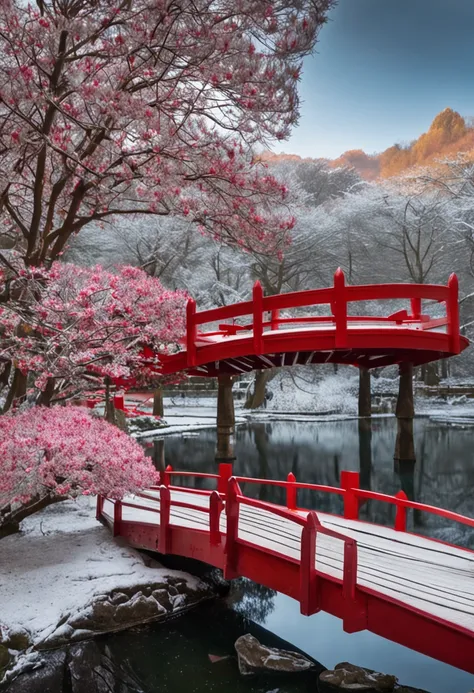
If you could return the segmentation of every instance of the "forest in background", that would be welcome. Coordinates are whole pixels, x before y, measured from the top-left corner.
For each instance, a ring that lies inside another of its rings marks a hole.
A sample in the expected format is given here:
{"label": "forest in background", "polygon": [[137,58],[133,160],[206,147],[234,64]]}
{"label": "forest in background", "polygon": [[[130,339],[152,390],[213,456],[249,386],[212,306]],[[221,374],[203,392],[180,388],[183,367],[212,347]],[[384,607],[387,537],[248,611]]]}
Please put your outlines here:
{"label": "forest in background", "polygon": [[[243,250],[193,232],[193,225],[182,219],[131,217],[85,228],[66,253],[66,259],[85,265],[99,263],[107,267],[125,263],[140,267],[171,289],[185,289],[195,298],[200,310],[248,299],[254,280],[259,279],[267,295],[331,285],[335,268],[342,266],[348,283],[381,283],[385,282],[446,283],[451,272],[456,272],[460,278],[462,332],[471,338],[474,333],[474,154],[448,149],[454,141],[467,143],[474,132],[457,113],[447,110],[435,118],[429,132],[403,151],[407,156],[431,158],[430,163],[410,168],[396,175],[368,180],[350,163],[336,165],[323,159],[303,160],[297,157],[270,157],[264,165],[291,191],[289,206],[296,220],[289,243],[282,254],[270,256],[262,250]],[[474,375],[474,365],[468,353],[439,366],[439,375]],[[387,310],[387,306],[361,305],[364,314]],[[431,304],[424,309],[435,316],[442,308]],[[388,151],[379,156],[381,161],[388,160]],[[286,232],[275,227],[275,237]]]}

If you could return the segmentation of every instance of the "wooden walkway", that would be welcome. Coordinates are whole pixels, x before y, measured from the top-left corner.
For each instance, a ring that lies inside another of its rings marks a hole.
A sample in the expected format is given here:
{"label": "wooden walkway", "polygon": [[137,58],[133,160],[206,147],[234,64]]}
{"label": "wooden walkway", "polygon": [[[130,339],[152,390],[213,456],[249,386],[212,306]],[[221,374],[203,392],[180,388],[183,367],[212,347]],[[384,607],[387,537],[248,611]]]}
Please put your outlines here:
{"label": "wooden walkway", "polygon": [[[197,475],[217,478],[220,492],[202,491],[170,485],[169,470],[163,477],[164,484],[118,501],[99,498],[97,516],[133,546],[200,559],[222,569],[228,578],[243,576],[289,595],[300,601],[302,613],[309,615],[322,609],[342,618],[346,632],[367,629],[474,674],[474,552],[406,532],[406,510],[412,506],[474,527],[474,521],[443,510],[408,501],[402,492],[395,498],[359,489],[357,473],[344,473],[340,489],[297,483],[291,478],[285,482],[233,478],[229,481],[216,475]],[[299,486],[343,495],[346,518],[296,508],[296,492]],[[354,519],[361,498],[373,498],[397,506],[396,529],[371,524]],[[242,495],[239,483],[245,481],[287,486],[287,508],[260,501]]]}

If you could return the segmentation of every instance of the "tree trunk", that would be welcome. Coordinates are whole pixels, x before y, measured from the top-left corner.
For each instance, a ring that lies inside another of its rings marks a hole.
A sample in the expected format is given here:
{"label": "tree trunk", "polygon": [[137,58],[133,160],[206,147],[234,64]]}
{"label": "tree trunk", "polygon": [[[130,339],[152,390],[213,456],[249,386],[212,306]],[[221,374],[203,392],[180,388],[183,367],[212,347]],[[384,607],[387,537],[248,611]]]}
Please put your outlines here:
{"label": "tree trunk", "polygon": [[164,415],[163,396],[163,392],[161,387],[155,388],[153,399],[153,415],[158,416],[162,418]]}
{"label": "tree trunk", "polygon": [[424,381],[425,385],[430,386],[438,386],[440,381],[437,364],[435,363],[427,363],[424,368]]}
{"label": "tree trunk", "polygon": [[45,388],[40,394],[37,401],[37,405],[42,406],[51,407],[51,401],[54,395],[55,389],[55,380],[49,377]]}
{"label": "tree trunk", "polygon": [[110,378],[106,376],[105,381],[105,404],[104,419],[111,424],[116,425],[116,413],[114,404],[113,400],[110,395]]}
{"label": "tree trunk", "polygon": [[371,417],[371,375],[369,370],[362,366],[359,369],[359,385],[358,408],[358,417]]}
{"label": "tree trunk", "polygon": [[255,409],[263,405],[265,401],[266,389],[267,383],[275,376],[275,372],[272,368],[267,370],[259,370],[255,372],[255,377],[253,389],[249,388],[244,408],[251,409]]}
{"label": "tree trunk", "polygon": [[15,368],[14,374],[6,400],[3,408],[2,413],[8,412],[12,406],[17,405],[22,403],[26,397],[27,375],[22,373],[18,368]]}
{"label": "tree trunk", "polygon": [[449,360],[447,359],[442,359],[440,363],[441,365],[441,378],[446,380],[449,376]]}
{"label": "tree trunk", "polygon": [[217,425],[217,444],[215,461],[221,463],[232,463],[235,459],[233,447],[235,428],[235,420],[234,405],[232,387],[232,377],[229,375],[220,375],[218,379]]}
{"label": "tree trunk", "polygon": [[67,500],[68,496],[55,496],[47,495],[40,497],[35,497],[26,504],[21,506],[17,509],[12,511],[10,507],[4,513],[4,509],[0,509],[0,538],[2,538],[18,531],[19,531],[21,521],[27,517],[51,505],[62,501]]}
{"label": "tree trunk", "polygon": [[12,367],[12,362],[8,361],[5,365],[3,370],[1,374],[0,375],[0,391],[4,389],[3,388],[7,386],[9,381]]}

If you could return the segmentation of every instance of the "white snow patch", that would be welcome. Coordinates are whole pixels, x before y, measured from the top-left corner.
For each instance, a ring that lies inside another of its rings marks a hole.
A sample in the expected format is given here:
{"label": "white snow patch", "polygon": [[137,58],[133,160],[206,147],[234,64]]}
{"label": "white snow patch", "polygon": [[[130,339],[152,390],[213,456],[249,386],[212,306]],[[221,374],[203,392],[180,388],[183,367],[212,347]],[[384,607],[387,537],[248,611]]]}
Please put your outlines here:
{"label": "white snow patch", "polygon": [[[11,535],[0,540],[0,627],[15,632],[26,629],[33,644],[39,644],[53,633],[58,634],[58,627],[67,631],[73,616],[83,612],[98,598],[114,590],[157,582],[166,582],[168,577],[184,577],[191,589],[198,589],[199,580],[183,573],[158,567],[147,567],[138,552],[113,539],[109,530],[95,520],[95,498],[83,497],[74,501],[70,500],[51,506],[23,521],[21,534]],[[175,599],[174,608],[182,607],[182,600]]]}

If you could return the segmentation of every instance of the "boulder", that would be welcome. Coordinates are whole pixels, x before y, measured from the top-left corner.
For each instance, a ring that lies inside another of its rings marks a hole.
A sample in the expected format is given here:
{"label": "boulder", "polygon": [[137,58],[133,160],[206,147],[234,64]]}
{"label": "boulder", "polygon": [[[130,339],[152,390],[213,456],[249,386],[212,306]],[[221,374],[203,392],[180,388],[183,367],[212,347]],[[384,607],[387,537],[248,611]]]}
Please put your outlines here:
{"label": "boulder", "polygon": [[0,685],[0,691],[7,693],[62,693],[65,674],[66,652],[60,650],[49,653],[42,654],[40,661],[36,662],[33,670],[27,670],[8,683],[3,689]]}
{"label": "boulder", "polygon": [[257,674],[286,674],[308,672],[314,665],[313,661],[299,653],[281,649],[268,647],[262,644],[253,636],[249,634],[245,634],[237,639],[235,643],[235,648],[237,653],[239,669],[240,673],[245,676]]}
{"label": "boulder", "polygon": [[5,644],[0,644],[0,679],[4,671],[8,666],[11,660],[11,656],[8,648]]}
{"label": "boulder", "polygon": [[341,693],[344,691],[350,691],[354,693],[391,693],[397,690],[398,679],[394,676],[375,672],[375,671],[354,665],[344,661],[343,663],[337,664],[334,670],[328,670],[321,673],[318,680],[318,693]]}
{"label": "boulder", "polygon": [[101,649],[95,641],[90,641],[69,647],[68,660],[68,666],[71,685],[71,693],[129,693],[143,693],[144,689],[141,684],[122,662],[115,661],[107,647]]}

